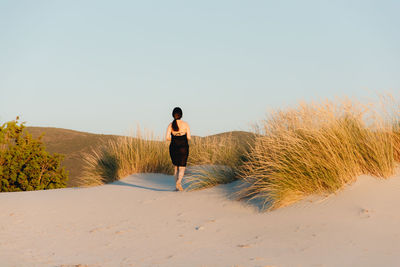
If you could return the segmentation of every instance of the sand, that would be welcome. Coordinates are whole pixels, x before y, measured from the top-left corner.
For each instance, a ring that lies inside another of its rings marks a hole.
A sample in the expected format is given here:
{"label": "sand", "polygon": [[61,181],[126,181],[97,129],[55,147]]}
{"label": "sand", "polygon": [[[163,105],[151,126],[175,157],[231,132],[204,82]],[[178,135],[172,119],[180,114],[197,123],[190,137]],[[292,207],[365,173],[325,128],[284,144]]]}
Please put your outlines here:
{"label": "sand", "polygon": [[79,264],[89,266],[400,266],[400,176],[384,180],[363,176],[339,193],[325,198],[311,197],[291,206],[270,212],[260,212],[257,206],[230,199],[228,196],[238,182],[195,192],[172,192],[174,185],[173,177],[159,174],[136,174],[112,184],[88,188],[71,188],[41,191],[5,193],[0,193],[0,266],[75,266]]}

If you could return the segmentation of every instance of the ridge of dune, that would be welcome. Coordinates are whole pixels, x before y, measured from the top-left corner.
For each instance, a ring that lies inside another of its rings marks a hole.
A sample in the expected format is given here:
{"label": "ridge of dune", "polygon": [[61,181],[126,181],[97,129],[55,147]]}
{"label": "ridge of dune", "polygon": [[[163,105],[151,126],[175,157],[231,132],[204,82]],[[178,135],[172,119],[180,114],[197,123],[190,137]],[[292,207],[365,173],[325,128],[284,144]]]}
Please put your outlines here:
{"label": "ridge of dune", "polygon": [[327,198],[311,197],[290,206],[270,212],[262,213],[256,206],[240,201],[232,200],[228,196],[238,182],[195,192],[173,192],[174,180],[172,176],[156,174],[136,174],[111,184],[87,188],[69,188],[40,191],[0,193],[0,256],[1,266],[72,266],[80,264],[91,266],[394,266],[400,261],[400,214],[397,206],[400,201],[400,175],[385,180],[361,175],[357,181],[340,192]]}

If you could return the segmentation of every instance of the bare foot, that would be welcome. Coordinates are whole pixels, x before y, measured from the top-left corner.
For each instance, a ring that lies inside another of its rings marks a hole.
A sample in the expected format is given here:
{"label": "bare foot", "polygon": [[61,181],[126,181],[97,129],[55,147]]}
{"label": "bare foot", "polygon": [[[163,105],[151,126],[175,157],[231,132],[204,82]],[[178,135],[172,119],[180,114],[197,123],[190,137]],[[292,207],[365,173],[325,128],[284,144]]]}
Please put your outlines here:
{"label": "bare foot", "polygon": [[183,191],[183,189],[180,183],[177,183],[176,186],[177,191]]}

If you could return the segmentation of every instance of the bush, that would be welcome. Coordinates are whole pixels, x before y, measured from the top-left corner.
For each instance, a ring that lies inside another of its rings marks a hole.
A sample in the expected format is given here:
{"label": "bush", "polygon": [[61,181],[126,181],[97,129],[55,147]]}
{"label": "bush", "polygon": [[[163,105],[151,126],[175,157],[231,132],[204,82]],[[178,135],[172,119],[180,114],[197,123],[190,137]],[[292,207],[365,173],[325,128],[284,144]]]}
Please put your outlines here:
{"label": "bush", "polygon": [[0,192],[23,191],[60,188],[66,187],[67,178],[67,174],[64,169],[59,166],[64,156],[57,154],[51,155],[46,151],[44,146],[40,139],[35,139],[28,133],[24,129],[25,127],[23,123],[19,123],[17,118],[16,120],[4,123],[0,128]]}

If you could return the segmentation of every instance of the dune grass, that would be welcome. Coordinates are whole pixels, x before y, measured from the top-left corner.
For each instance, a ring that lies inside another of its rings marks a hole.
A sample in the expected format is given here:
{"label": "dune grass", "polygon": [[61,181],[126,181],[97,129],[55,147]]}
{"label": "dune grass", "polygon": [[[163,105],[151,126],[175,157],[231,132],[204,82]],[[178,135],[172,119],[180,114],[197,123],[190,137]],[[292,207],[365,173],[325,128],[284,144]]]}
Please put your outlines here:
{"label": "dune grass", "polygon": [[115,181],[132,174],[137,173],[156,173],[173,174],[173,167],[170,161],[167,143],[162,141],[157,141],[151,133],[147,133],[143,135],[139,130],[136,134],[129,137],[119,137],[109,141],[98,149],[93,150],[91,153],[87,153],[84,157],[84,174],[81,180],[81,186],[99,185]]}
{"label": "dune grass", "polygon": [[239,178],[239,167],[244,160],[244,157],[249,146],[247,143],[249,140],[240,140],[234,139],[232,135],[228,135],[221,137],[215,136],[194,140],[191,144],[191,155],[189,158],[189,164],[192,166],[185,178],[186,190],[190,191],[208,188],[216,185],[229,183]]}
{"label": "dune grass", "polygon": [[190,146],[190,156],[188,160],[189,165],[208,165],[212,164],[230,166],[235,166],[239,159],[239,150],[237,144],[233,139],[231,135],[227,135],[223,137],[211,137],[197,138],[191,141]]}
{"label": "dune grass", "polygon": [[[169,152],[168,143],[164,141],[157,141],[153,134],[149,133],[142,134],[138,131],[130,137],[120,137],[110,140],[104,145],[85,154],[84,159],[84,170],[80,185],[85,186],[99,185],[115,181],[132,174],[137,173],[156,173],[173,174],[173,166],[170,159]],[[237,178],[236,167],[239,164],[240,158],[243,154],[244,145],[240,144],[230,135],[225,135],[222,137],[209,137],[201,138],[197,137],[190,141],[190,151],[188,160],[189,170],[184,178],[190,190],[200,189],[223,183],[229,182]]]}
{"label": "dune grass", "polygon": [[312,194],[322,194],[336,192],[355,179],[359,174],[368,174],[384,178],[393,174],[399,157],[399,138],[392,120],[388,119],[385,115],[376,111],[369,105],[363,105],[354,101],[344,100],[345,101],[305,104],[301,104],[294,108],[281,111],[272,112],[268,118],[261,124],[260,133],[257,137],[254,145],[248,155],[248,161],[244,162],[241,172],[241,176],[249,185],[240,192],[241,198],[261,198],[270,210],[288,205]]}
{"label": "dune grass", "polygon": [[185,190],[190,191],[199,190],[215,186],[221,184],[226,184],[237,180],[239,176],[236,168],[231,167],[222,165],[197,165],[189,171],[189,172],[185,177],[185,185],[187,185]]}
{"label": "dune grass", "polygon": [[400,120],[396,120],[394,123],[393,130],[394,139],[395,145],[394,144],[395,149],[394,154],[395,154],[394,158],[395,157],[396,162],[400,162]]}
{"label": "dune grass", "polygon": [[[245,185],[238,194],[240,199],[261,199],[267,209],[274,209],[291,204],[309,195],[334,193],[353,181],[361,174],[369,174],[383,179],[394,174],[397,164],[400,160],[400,107],[395,105],[392,111],[385,110],[389,105],[380,102],[381,110],[375,105],[364,105],[356,101],[344,100],[342,101],[327,101],[323,103],[300,104],[296,107],[272,112],[259,126],[258,130],[252,135],[240,135],[239,139],[228,135],[191,139],[187,174],[185,180],[188,191],[201,189],[231,182],[237,179],[242,179]],[[135,173],[147,172],[173,174],[173,166],[169,158],[168,143],[164,141],[155,141],[153,134],[142,136],[139,132],[131,137],[122,137],[109,141],[106,145],[85,156],[85,174],[82,181],[82,185],[96,185],[111,182]]]}

